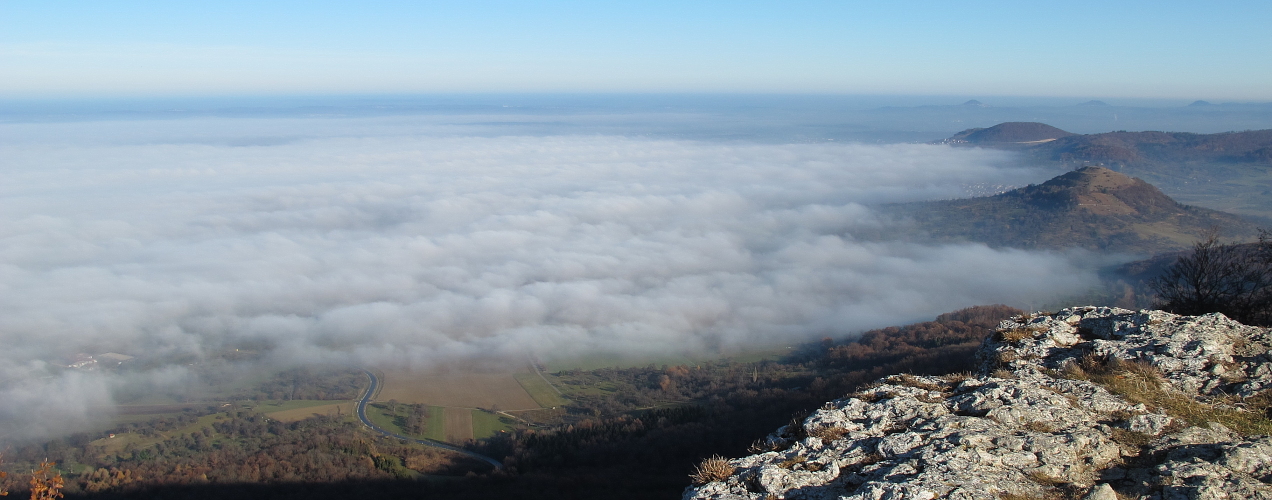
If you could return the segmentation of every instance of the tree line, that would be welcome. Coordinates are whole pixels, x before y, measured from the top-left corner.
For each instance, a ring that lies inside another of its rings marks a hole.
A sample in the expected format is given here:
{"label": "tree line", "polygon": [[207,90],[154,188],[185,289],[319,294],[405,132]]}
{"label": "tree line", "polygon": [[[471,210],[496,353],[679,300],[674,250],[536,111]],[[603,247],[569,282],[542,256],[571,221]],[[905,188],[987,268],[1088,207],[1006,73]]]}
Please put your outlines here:
{"label": "tree line", "polygon": [[1220,242],[1218,232],[1213,230],[1195,244],[1191,252],[1182,256],[1166,269],[1164,273],[1152,279],[1149,284],[1157,294],[1160,308],[1177,314],[1194,315],[1218,312],[1245,324],[1265,326],[1272,326],[1272,233],[1262,230],[1258,243],[1241,244]]}

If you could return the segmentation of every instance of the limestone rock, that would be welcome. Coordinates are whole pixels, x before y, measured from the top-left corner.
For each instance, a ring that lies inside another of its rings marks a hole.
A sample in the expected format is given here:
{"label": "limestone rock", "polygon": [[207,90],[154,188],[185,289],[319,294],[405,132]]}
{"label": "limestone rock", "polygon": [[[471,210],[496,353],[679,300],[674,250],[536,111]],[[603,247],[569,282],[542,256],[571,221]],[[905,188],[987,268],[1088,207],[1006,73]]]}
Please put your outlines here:
{"label": "limestone rock", "polygon": [[1272,498],[1272,437],[1243,437],[1221,425],[1192,426],[1162,410],[1128,402],[1097,383],[1064,378],[1066,366],[1092,357],[1146,363],[1160,371],[1167,390],[1216,405],[1233,395],[1252,396],[1272,387],[1272,362],[1269,330],[1243,325],[1218,314],[1188,317],[1157,311],[1132,311],[1114,308],[1082,307],[1006,320],[977,353],[979,374],[971,378],[895,375],[811,413],[801,424],[782,427],[762,441],[774,451],[731,460],[736,472],[726,480],[686,489],[684,499],[840,499],[844,500],[931,499],[997,500],[1008,494],[1042,498],[1059,493],[1065,497],[1097,500],[1146,499]]}

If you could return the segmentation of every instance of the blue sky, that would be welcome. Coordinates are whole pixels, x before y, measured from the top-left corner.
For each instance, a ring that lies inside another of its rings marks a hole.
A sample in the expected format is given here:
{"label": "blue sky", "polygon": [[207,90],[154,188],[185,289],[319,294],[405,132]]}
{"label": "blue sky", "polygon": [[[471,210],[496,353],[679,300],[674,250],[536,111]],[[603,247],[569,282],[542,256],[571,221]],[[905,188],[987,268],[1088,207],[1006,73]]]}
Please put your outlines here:
{"label": "blue sky", "polygon": [[1272,29],[1272,1],[1197,2],[1023,2],[1019,1],[913,2],[502,2],[321,2],[45,2],[0,0],[0,97],[54,96],[429,92],[740,92],[962,95],[1093,96],[1272,101]]}

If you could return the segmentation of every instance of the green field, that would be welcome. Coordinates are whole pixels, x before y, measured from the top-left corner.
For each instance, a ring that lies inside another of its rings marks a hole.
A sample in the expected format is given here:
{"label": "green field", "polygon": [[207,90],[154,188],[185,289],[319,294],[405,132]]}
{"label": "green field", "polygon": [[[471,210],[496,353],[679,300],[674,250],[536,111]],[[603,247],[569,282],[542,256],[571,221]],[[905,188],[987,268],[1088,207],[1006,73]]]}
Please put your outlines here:
{"label": "green field", "polygon": [[328,405],[345,402],[340,400],[292,400],[288,401],[264,401],[243,406],[264,413],[268,413]]}
{"label": "green field", "polygon": [[[542,378],[538,375],[534,373],[518,373],[514,377],[517,381],[526,391],[541,407],[550,408],[565,405],[567,401]],[[548,374],[544,377],[550,377]]]}
{"label": "green field", "polygon": [[473,430],[473,435],[475,439],[480,439],[487,438],[496,434],[500,431],[511,431],[514,429],[512,420],[508,417],[480,410],[472,410]]}
{"label": "green field", "polygon": [[429,406],[429,415],[424,436],[424,438],[439,441],[443,441],[445,436],[444,429],[444,414],[443,407],[437,406]]}
{"label": "green field", "polygon": [[697,362],[692,358],[684,356],[634,357],[624,357],[616,355],[596,354],[588,357],[553,361],[545,363],[546,371],[550,373],[575,369],[587,371],[605,368],[631,368],[647,366],[651,364],[659,366],[664,365],[691,365]]}
{"label": "green field", "polygon": [[443,408],[438,406],[428,406],[429,413],[424,434],[409,434],[402,427],[405,411],[401,408],[396,415],[389,411],[386,404],[380,403],[374,403],[366,406],[366,414],[368,419],[377,426],[390,432],[410,437],[440,441],[444,441],[445,436],[444,429],[444,415]]}
{"label": "green field", "polygon": [[[212,414],[200,417],[197,421],[187,426],[167,431],[158,432],[149,437],[129,432],[116,434],[113,438],[107,437],[96,440],[92,443],[101,447],[103,451],[109,453],[117,453],[131,446],[135,448],[147,448],[177,435],[195,432],[211,426],[213,422],[223,418],[223,414]],[[150,418],[157,418],[153,414]]]}

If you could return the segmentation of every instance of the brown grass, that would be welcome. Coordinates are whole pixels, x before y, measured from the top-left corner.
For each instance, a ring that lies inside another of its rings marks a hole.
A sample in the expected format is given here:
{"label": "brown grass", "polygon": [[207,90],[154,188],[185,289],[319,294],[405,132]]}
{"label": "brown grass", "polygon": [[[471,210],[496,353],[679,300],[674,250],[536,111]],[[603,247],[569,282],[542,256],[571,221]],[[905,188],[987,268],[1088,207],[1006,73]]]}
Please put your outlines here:
{"label": "brown grass", "polygon": [[1046,422],[1038,421],[1033,421],[1026,424],[1025,427],[1027,429],[1034,432],[1047,433],[1051,433],[1056,431],[1055,427],[1050,424]]}
{"label": "brown grass", "polygon": [[1272,434],[1272,422],[1260,412],[1248,411],[1203,403],[1172,389],[1165,383],[1161,374],[1155,367],[1141,361],[1126,361],[1115,358],[1103,359],[1088,355],[1078,362],[1067,364],[1061,374],[1069,379],[1086,380],[1099,384],[1133,404],[1141,403],[1195,426],[1204,426],[1210,422],[1216,422],[1244,435],[1263,435]]}
{"label": "brown grass", "polygon": [[940,385],[927,382],[917,377],[907,374],[902,374],[892,381],[897,385],[905,386],[930,391],[942,392],[945,388]]}
{"label": "brown grass", "polygon": [[497,408],[501,410],[528,410],[541,408],[511,373],[420,372],[403,370],[387,372],[383,380],[383,388],[377,397],[376,401],[388,401],[394,399],[404,403],[427,404],[437,406],[475,408]]}
{"label": "brown grass", "polygon": [[1145,433],[1132,431],[1120,428],[1114,428],[1111,437],[1114,441],[1127,447],[1138,449],[1147,446],[1153,440],[1153,436]]}
{"label": "brown grass", "polygon": [[995,332],[995,338],[1000,341],[1004,342],[1013,343],[1025,339],[1032,338],[1046,329],[1041,327],[1022,327],[1005,330],[999,330]]}
{"label": "brown grass", "polygon": [[817,437],[825,441],[831,441],[841,439],[844,435],[848,433],[848,430],[841,427],[831,426],[826,427],[820,427],[809,433],[812,437]]}
{"label": "brown grass", "polygon": [[802,455],[797,455],[779,463],[779,467],[786,469],[792,469],[796,465],[806,462],[807,458]]}
{"label": "brown grass", "polygon": [[713,482],[725,480],[732,475],[735,469],[726,459],[718,455],[705,459],[695,468],[695,472],[690,477],[694,485],[703,485]]}
{"label": "brown grass", "polygon": [[973,378],[975,376],[970,372],[964,371],[938,376],[943,380],[956,386],[966,380]]}

